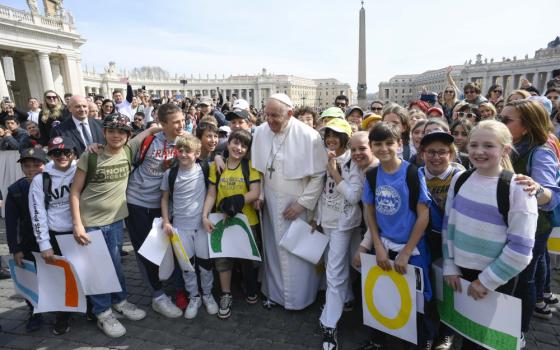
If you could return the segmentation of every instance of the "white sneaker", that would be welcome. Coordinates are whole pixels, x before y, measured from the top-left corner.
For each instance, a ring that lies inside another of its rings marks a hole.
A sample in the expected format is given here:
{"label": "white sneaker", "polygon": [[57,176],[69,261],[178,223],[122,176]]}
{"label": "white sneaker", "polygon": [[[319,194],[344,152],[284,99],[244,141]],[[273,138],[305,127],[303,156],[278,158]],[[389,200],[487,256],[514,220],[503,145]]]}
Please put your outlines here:
{"label": "white sneaker", "polygon": [[97,315],[97,326],[108,336],[112,338],[117,338],[122,336],[126,334],[126,330],[124,326],[116,319],[111,309],[107,310]]}
{"label": "white sneaker", "polygon": [[201,306],[202,305],[202,301],[200,296],[194,296],[196,297],[191,297],[188,305],[185,311],[184,318],[188,319],[192,319],[196,317],[198,312],[198,310]]}
{"label": "white sneaker", "polygon": [[145,310],[140,309],[134,304],[131,303],[124,299],[122,302],[113,305],[113,309],[117,312],[123,315],[130,320],[137,321],[145,318],[146,314]]}
{"label": "white sneaker", "polygon": [[205,294],[207,295],[203,295],[202,300],[205,306],[206,310],[210,315],[214,315],[218,313],[219,307],[214,298],[212,294]]}
{"label": "white sneaker", "polygon": [[182,310],[177,307],[169,298],[165,293],[160,296],[152,299],[152,306],[153,310],[159,313],[168,318],[179,318],[182,314]]}

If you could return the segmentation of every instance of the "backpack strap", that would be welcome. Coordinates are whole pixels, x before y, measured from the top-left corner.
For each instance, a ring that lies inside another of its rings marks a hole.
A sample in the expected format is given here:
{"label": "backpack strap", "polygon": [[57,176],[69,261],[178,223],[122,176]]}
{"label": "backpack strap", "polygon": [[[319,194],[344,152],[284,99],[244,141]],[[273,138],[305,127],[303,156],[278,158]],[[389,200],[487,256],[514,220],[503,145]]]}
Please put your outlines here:
{"label": "backpack strap", "polygon": [[150,147],[152,143],[155,138],[155,135],[148,135],[142,142],[139,152],[138,158],[133,166],[137,167],[142,164]]}
{"label": "backpack strap", "polygon": [[43,187],[44,199],[45,210],[48,210],[50,202],[52,201],[51,190],[52,192],[52,180],[50,174],[47,172],[42,172],[42,183]]}
{"label": "backpack strap", "polygon": [[457,179],[454,188],[454,198],[456,197],[461,187],[472,174],[474,173],[475,169],[469,169],[461,174]]}
{"label": "backpack strap", "polygon": [[84,189],[92,178],[95,176],[97,168],[97,160],[98,158],[97,153],[93,152],[89,153],[88,154],[88,158],[87,162],[88,166],[87,168],[86,177],[84,185]]}
{"label": "backpack strap", "polygon": [[497,186],[497,199],[498,209],[503,218],[505,225],[508,226],[508,215],[510,207],[509,192],[510,194],[510,186],[514,173],[507,170],[503,170],[500,175]]}
{"label": "backpack strap", "polygon": [[417,214],[417,206],[419,199],[419,180],[418,169],[413,163],[409,163],[406,173],[406,180],[407,186],[409,190],[409,206],[410,210]]}
{"label": "backpack strap", "polygon": [[204,161],[198,161],[199,165],[200,165],[203,172],[205,183],[206,188],[208,188],[209,184],[209,166],[208,162]]}
{"label": "backpack strap", "polygon": [[376,180],[379,166],[374,166],[376,167],[371,168],[366,171],[366,179],[369,185],[374,196],[375,198],[376,184]]}
{"label": "backpack strap", "polygon": [[242,173],[245,183],[247,190],[248,193],[250,190],[250,172],[249,161],[247,158],[243,158],[241,161],[241,167]]}
{"label": "backpack strap", "polygon": [[177,166],[173,166],[175,167],[171,167],[170,170],[168,178],[168,182],[169,192],[172,199],[173,190],[174,192],[174,187],[178,173],[179,167]]}

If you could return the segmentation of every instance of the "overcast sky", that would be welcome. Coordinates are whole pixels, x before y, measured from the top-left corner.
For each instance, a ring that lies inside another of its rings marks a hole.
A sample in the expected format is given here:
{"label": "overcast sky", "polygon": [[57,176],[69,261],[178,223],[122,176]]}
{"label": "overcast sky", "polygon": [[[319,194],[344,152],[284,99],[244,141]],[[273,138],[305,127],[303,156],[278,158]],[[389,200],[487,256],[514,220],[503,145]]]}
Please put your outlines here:
{"label": "overcast sky", "polygon": [[[118,68],[132,68],[146,65],[159,66],[171,73],[202,74],[256,74],[263,68],[278,74],[291,74],[311,78],[335,78],[350,84],[355,91],[357,82],[358,36],[360,0],[286,0],[274,1],[258,0],[216,1],[166,0],[155,1],[135,0],[66,0],[63,7],[74,16],[79,33],[88,41],[82,48],[82,63],[95,66],[98,72],[111,60],[116,62]],[[534,2],[515,0],[455,0],[451,1],[437,0],[378,0],[365,2],[366,16],[367,74],[368,93],[375,92],[380,81],[385,81],[394,75],[416,73],[462,63],[480,53],[485,57],[501,60],[502,56],[521,58],[544,46],[559,34],[560,0],[541,0]],[[26,0],[0,0],[2,4],[27,10]]]}

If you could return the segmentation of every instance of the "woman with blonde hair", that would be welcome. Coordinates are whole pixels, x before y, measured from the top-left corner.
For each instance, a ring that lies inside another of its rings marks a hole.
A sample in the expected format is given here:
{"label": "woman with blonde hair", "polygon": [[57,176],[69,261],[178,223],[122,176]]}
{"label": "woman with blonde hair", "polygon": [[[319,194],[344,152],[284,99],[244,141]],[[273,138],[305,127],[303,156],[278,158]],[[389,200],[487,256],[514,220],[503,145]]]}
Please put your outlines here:
{"label": "woman with blonde hair", "polygon": [[450,123],[452,119],[453,113],[454,108],[459,102],[455,88],[451,85],[448,85],[443,92],[443,103],[441,104],[444,115],[448,122]]}
{"label": "woman with blonde hair", "polygon": [[43,96],[43,102],[39,116],[39,121],[38,123],[41,136],[41,144],[47,144],[50,137],[51,129],[59,124],[68,117],[72,115],[65,107],[60,96],[54,90],[46,90]]}
{"label": "woman with blonde hair", "polygon": [[522,300],[522,332],[526,333],[529,329],[530,320],[533,315],[543,318],[551,318],[552,314],[544,294],[551,291],[545,289],[546,270],[550,271],[546,266],[548,252],[546,244],[552,230],[552,212],[560,202],[560,189],[557,184],[556,179],[558,168],[558,160],[554,152],[548,144],[551,127],[551,122],[546,111],[538,101],[522,100],[508,102],[501,113],[501,119],[511,132],[515,151],[511,155],[513,167],[516,173],[530,176],[535,183],[537,189],[535,193],[539,207],[539,213],[531,262],[520,275],[515,295]]}
{"label": "woman with blonde hair", "polygon": [[507,97],[505,102],[507,104],[513,101],[521,99],[525,99],[531,96],[530,93],[524,90],[519,90],[513,90]]}
{"label": "woman with blonde hair", "polygon": [[497,111],[496,108],[493,103],[492,103],[488,101],[486,102],[482,102],[479,106],[479,111],[481,116],[481,120],[490,120],[495,119],[497,115]]}

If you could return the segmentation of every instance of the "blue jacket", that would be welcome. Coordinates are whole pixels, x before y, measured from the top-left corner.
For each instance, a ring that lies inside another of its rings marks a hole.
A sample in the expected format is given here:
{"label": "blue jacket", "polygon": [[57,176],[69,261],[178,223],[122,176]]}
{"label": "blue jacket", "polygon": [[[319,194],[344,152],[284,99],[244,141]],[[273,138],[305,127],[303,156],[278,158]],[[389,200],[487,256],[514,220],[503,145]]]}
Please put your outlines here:
{"label": "blue jacket", "polygon": [[29,212],[28,199],[30,183],[25,177],[18,180],[8,187],[8,191],[5,203],[5,218],[7,240],[10,253],[22,252],[39,251],[32,228],[31,217]]}

